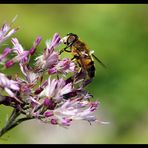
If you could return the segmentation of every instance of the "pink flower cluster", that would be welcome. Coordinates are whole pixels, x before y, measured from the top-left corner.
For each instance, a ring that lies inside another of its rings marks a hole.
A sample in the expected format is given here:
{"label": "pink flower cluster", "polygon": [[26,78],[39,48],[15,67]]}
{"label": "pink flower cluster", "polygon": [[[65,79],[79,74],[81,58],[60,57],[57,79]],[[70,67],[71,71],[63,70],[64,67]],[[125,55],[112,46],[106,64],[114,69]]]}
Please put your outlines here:
{"label": "pink flower cluster", "polygon": [[[19,115],[23,114],[25,120],[15,120],[8,126],[7,130],[19,123],[28,119],[38,119],[46,123],[50,123],[54,125],[69,126],[73,120],[85,120],[91,122],[98,121],[93,113],[97,108],[99,103],[91,101],[90,102],[92,95],[87,92],[82,84],[83,78],[85,77],[84,73],[78,73],[77,66],[79,66],[68,58],[62,58],[57,49],[62,43],[60,35],[56,32],[53,36],[51,41],[46,41],[46,46],[42,52],[42,54],[34,59],[33,67],[30,63],[30,59],[34,58],[31,56],[35,53],[41,41],[41,37],[39,35],[35,40],[32,47],[28,50],[24,50],[22,45],[17,38],[12,38],[11,41],[13,46],[5,48],[0,55],[0,64],[4,69],[8,69],[17,64],[19,67],[19,71],[15,74],[8,76],[2,72],[0,72],[0,104],[1,104],[13,107],[18,116]],[[0,31],[0,42],[1,44],[9,37],[16,32],[15,28],[10,30],[11,26],[8,24],[4,24]],[[13,56],[10,60],[8,57],[11,53]]]}

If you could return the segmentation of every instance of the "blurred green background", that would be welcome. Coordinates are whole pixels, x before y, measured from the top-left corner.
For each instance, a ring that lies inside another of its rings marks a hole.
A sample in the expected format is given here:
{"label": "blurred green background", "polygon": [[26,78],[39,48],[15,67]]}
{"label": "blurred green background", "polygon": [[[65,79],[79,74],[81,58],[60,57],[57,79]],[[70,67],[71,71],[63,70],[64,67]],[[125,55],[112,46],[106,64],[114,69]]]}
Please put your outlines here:
{"label": "blurred green background", "polygon": [[[104,70],[96,61],[96,76],[94,81],[87,88],[94,96],[94,98],[100,100],[100,108],[97,114],[101,120],[110,122],[109,125],[92,124],[91,126],[85,122],[74,122],[69,129],[63,129],[63,128],[44,124],[39,121],[29,121],[23,123],[5,135],[0,139],[0,143],[95,143],[148,143],[148,111],[147,107],[148,103],[148,5],[138,4],[0,4],[0,26],[6,21],[10,22],[17,15],[19,16],[15,22],[15,26],[20,26],[20,30],[15,35],[21,42],[24,48],[29,49],[37,35],[41,35],[43,38],[38,52],[40,53],[45,45],[44,42],[48,39],[52,37],[55,32],[57,32],[62,36],[64,36],[70,32],[76,33],[89,47],[95,51],[95,55],[99,58],[106,64],[108,68]],[[8,108],[0,105],[0,125],[2,126],[11,109],[6,109]],[[14,68],[9,71],[15,73]]]}

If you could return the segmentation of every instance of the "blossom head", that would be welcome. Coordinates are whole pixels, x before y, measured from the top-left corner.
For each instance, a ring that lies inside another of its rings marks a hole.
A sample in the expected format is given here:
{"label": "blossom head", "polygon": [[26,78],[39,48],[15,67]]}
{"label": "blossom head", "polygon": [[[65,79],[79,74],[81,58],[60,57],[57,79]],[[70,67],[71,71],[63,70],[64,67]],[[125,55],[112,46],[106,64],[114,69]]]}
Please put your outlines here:
{"label": "blossom head", "polygon": [[59,56],[58,52],[54,51],[55,48],[57,48],[55,47],[59,45],[60,37],[57,33],[55,33],[51,42],[50,41],[46,41],[46,48],[44,50],[42,55],[36,58],[36,67],[37,71],[43,71],[48,69],[51,68],[58,63],[59,57]]}
{"label": "blossom head", "polygon": [[[78,64],[70,59],[66,58],[62,59],[60,55],[56,48],[62,43],[61,38],[58,33],[55,33],[50,41],[46,41],[46,46],[41,54],[34,61],[36,62],[32,65],[34,66],[30,65],[30,60],[35,52],[41,41],[41,37],[39,35],[33,43],[33,46],[28,50],[24,50],[22,45],[17,38],[12,38],[13,48],[5,48],[0,56],[0,62],[3,61],[5,62],[5,68],[9,68],[18,63],[19,69],[23,76],[13,76],[9,78],[4,74],[0,72],[0,88],[4,90],[7,94],[7,96],[0,95],[0,104],[6,104],[16,109],[21,114],[25,115],[27,119],[38,119],[43,122],[48,123],[54,125],[58,125],[66,127],[71,125],[72,121],[77,120],[85,120],[89,122],[97,121],[96,117],[93,113],[99,107],[99,102],[95,101],[91,101],[92,96],[85,88],[84,82],[86,77],[86,73],[82,69],[79,73],[77,68]],[[6,61],[3,60],[12,52],[14,56],[10,59]],[[6,28],[2,30],[5,32],[4,30],[9,30]]]}

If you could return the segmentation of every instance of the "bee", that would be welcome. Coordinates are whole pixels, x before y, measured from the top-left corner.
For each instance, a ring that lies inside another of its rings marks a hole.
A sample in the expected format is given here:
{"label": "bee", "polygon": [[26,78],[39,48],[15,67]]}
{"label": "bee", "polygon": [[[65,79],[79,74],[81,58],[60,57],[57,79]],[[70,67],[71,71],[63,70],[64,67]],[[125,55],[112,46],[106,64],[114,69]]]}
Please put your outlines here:
{"label": "bee", "polygon": [[66,36],[61,39],[61,42],[65,44],[67,46],[61,50],[60,49],[60,54],[65,51],[65,52],[69,52],[73,54],[74,58],[73,56],[72,60],[76,60],[80,68],[84,73],[85,70],[86,74],[87,78],[88,76],[88,80],[92,80],[95,76],[95,67],[93,58],[97,60],[103,67],[106,67],[93,53],[86,45],[85,43],[81,41],[77,35],[72,33],[68,33]]}

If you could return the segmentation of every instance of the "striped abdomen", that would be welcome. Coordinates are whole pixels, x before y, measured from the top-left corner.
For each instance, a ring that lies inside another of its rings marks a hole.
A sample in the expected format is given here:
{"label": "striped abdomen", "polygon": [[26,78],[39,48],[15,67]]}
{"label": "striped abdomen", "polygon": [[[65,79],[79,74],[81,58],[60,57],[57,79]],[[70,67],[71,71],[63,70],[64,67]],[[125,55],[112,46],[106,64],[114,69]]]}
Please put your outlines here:
{"label": "striped abdomen", "polygon": [[93,62],[91,58],[83,58],[85,59],[81,59],[81,65],[85,70],[85,72],[86,70],[89,78],[93,78],[95,75],[95,71],[94,60]]}

